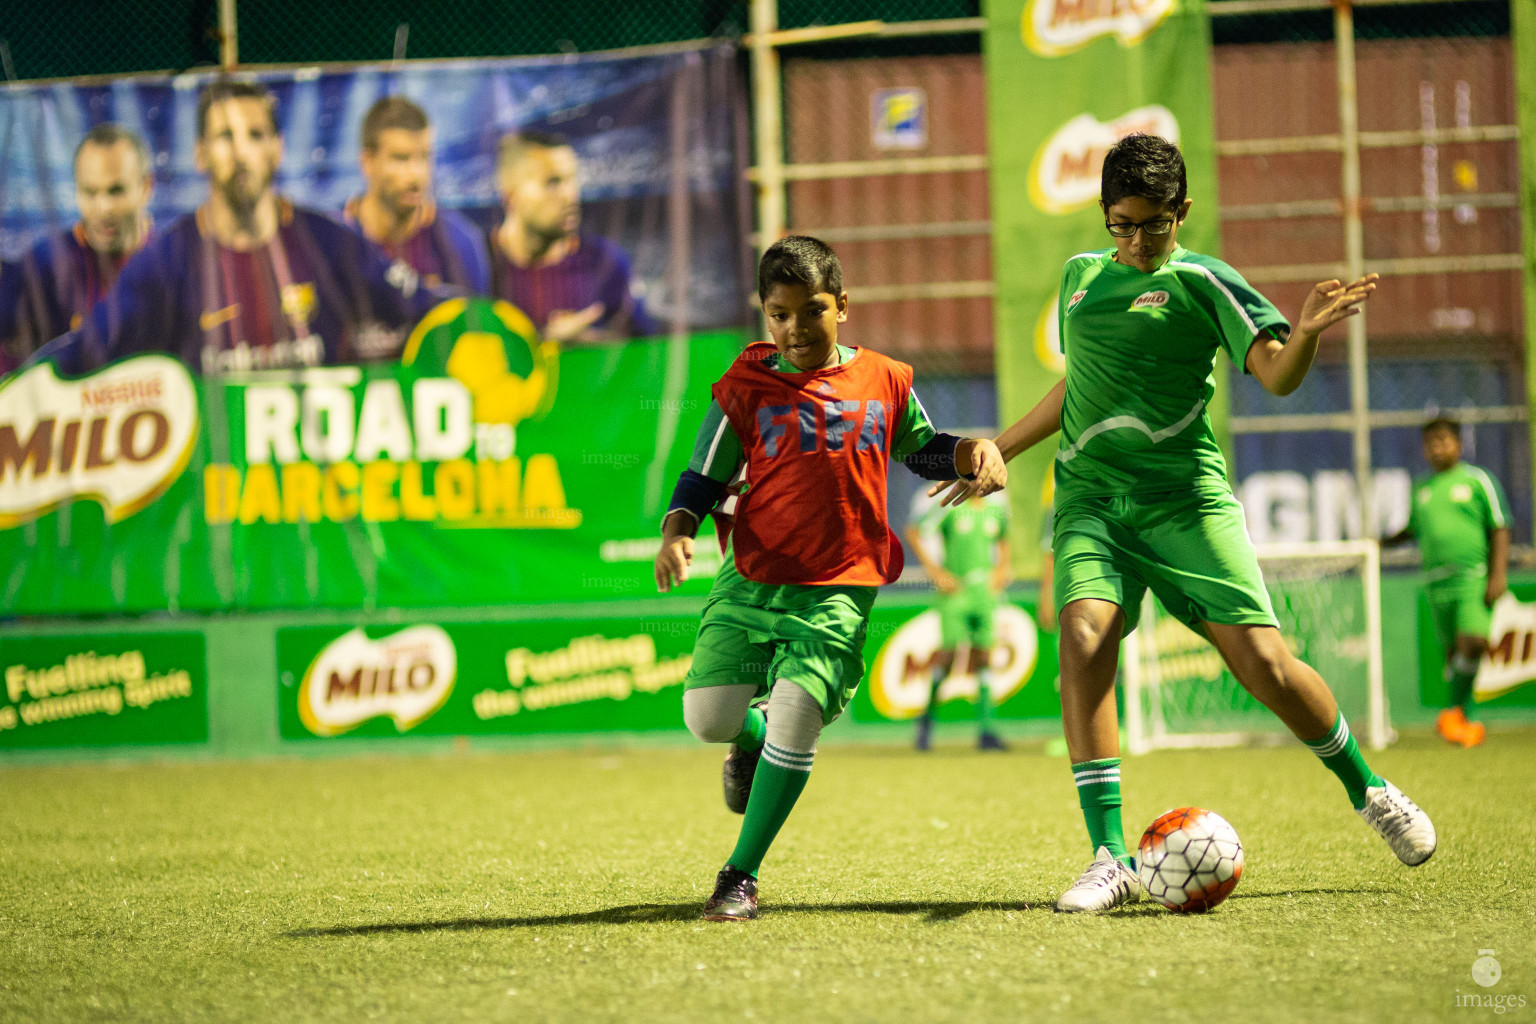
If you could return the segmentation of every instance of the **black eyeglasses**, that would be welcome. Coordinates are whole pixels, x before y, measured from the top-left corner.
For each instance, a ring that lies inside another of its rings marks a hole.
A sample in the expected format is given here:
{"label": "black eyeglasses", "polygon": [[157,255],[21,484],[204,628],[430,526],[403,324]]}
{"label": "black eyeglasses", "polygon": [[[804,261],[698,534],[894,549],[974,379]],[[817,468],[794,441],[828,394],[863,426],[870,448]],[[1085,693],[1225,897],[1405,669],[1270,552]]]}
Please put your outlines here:
{"label": "black eyeglasses", "polygon": [[1139,228],[1149,235],[1159,236],[1168,234],[1173,228],[1176,221],[1172,218],[1160,218],[1142,222],[1124,222],[1114,223],[1106,221],[1106,228],[1112,236],[1122,238],[1132,237]]}

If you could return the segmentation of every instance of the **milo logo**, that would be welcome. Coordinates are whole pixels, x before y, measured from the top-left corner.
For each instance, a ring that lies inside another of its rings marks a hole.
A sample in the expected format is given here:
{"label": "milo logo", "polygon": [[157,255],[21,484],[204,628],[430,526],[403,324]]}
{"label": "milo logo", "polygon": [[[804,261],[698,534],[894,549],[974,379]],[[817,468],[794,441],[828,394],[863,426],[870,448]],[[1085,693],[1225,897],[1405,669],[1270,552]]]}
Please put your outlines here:
{"label": "milo logo", "polygon": [[1179,139],[1179,126],[1171,111],[1162,105],[1149,105],[1131,111],[1109,122],[1100,122],[1090,113],[1081,114],[1064,123],[1039,147],[1031,163],[1028,188],[1031,201],[1041,211],[1050,214],[1068,214],[1092,205],[1099,198],[1103,160],[1108,151],[1119,139],[1136,132],[1162,136],[1177,146]]}
{"label": "milo logo", "polygon": [[[870,665],[869,692],[874,708],[885,718],[899,720],[918,717],[928,705],[933,669],[940,651],[941,638],[939,612],[930,609],[905,622],[881,647]],[[992,650],[990,698],[999,705],[1024,687],[1035,667],[1039,651],[1039,636],[1032,618],[1018,607],[1004,602],[996,608],[993,621],[995,640]],[[958,658],[954,667],[938,693],[939,702],[955,699],[976,700],[979,682],[975,674],[964,672]]]}
{"label": "milo logo", "polygon": [[0,529],[24,523],[71,499],[88,496],[101,503],[108,523],[120,521],[150,504],[182,474],[190,459],[198,429],[196,394],[190,375],[178,360],[164,355],[145,355],[125,360],[79,380],[60,379],[50,363],[38,364],[0,385]]}
{"label": "milo logo", "polygon": [[1141,294],[1133,301],[1130,308],[1132,311],[1157,309],[1166,305],[1170,297],[1166,290],[1156,290]]}
{"label": "milo logo", "polygon": [[1032,52],[1047,57],[1062,56],[1082,48],[1100,36],[1114,35],[1122,46],[1133,46],[1145,39],[1174,10],[1174,0],[1028,0],[1021,19],[1021,36],[1024,43]]}
{"label": "milo logo", "polygon": [[316,657],[305,674],[298,695],[300,717],[307,729],[318,736],[335,736],[350,730],[374,717],[390,717],[400,733],[410,730],[442,707],[454,687],[457,665],[456,648],[444,630],[434,625],[418,625],[380,639],[369,638],[357,627],[328,644]]}

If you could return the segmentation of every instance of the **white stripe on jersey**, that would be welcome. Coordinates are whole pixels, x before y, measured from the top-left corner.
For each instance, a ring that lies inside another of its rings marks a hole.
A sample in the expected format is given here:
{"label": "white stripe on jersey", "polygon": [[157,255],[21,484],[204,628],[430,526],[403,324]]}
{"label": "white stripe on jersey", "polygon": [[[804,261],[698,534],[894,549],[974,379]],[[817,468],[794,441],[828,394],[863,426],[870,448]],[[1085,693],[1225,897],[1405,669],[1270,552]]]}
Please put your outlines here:
{"label": "white stripe on jersey", "polygon": [[1485,471],[1478,467],[1463,463],[1466,469],[1476,477],[1484,490],[1495,521],[1495,529],[1503,528],[1507,525],[1495,490],[1490,479]]}
{"label": "white stripe on jersey", "polygon": [[1168,265],[1193,269],[1201,273],[1214,284],[1231,303],[1241,317],[1250,332],[1250,339],[1258,334],[1258,329],[1245,309],[1223,282],[1218,279],[1211,270],[1201,265],[1182,261],[1170,261]]}
{"label": "white stripe on jersey", "polygon": [[729,420],[721,411],[721,421],[705,457],[703,465],[704,475],[709,476],[717,450],[726,430],[729,429]]}
{"label": "white stripe on jersey", "polygon": [[1195,420],[1204,407],[1204,398],[1196,401],[1192,409],[1180,421],[1154,432],[1144,421],[1134,416],[1126,415],[1111,417],[1091,425],[1080,434],[1078,440],[1057,453],[1056,459],[1064,463],[1073,460],[1088,442],[1101,433],[1120,428],[1132,428],[1145,433],[1154,445],[1181,432]]}

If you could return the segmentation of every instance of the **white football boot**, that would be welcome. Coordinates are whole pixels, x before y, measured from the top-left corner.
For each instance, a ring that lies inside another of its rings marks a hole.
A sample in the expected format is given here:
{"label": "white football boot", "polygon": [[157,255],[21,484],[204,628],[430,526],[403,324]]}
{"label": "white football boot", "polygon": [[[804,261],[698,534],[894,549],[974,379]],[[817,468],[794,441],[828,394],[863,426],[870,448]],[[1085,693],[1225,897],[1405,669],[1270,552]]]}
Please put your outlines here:
{"label": "white football boot", "polygon": [[1137,873],[1123,864],[1105,847],[1100,846],[1094,860],[1078,879],[1058,900],[1055,909],[1059,912],[1101,912],[1139,899],[1142,889]]}
{"label": "white football boot", "polygon": [[1416,866],[1428,860],[1435,851],[1437,842],[1436,831],[1428,815],[1391,783],[1383,779],[1383,786],[1367,788],[1367,804],[1358,811],[1361,817],[1384,838],[1400,861],[1409,866]]}

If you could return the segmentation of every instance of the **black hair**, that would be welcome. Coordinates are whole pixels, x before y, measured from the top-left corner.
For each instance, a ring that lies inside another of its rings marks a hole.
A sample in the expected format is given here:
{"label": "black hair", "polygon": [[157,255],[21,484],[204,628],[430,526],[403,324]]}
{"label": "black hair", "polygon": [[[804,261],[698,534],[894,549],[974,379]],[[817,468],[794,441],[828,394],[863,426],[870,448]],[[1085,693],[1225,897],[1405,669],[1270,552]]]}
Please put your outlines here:
{"label": "black hair", "polygon": [[80,154],[87,144],[108,147],[120,143],[126,143],[132,148],[140,162],[141,174],[147,176],[152,173],[154,166],[144,139],[136,132],[120,124],[107,122],[93,126],[77,146],[74,156],[74,164],[78,164]]}
{"label": "black hair", "polygon": [[403,96],[393,95],[378,99],[366,113],[361,126],[361,140],[363,148],[370,151],[377,151],[382,131],[395,129],[416,132],[427,130],[430,126],[427,115],[420,106]]}
{"label": "black hair", "polygon": [[1460,443],[1462,426],[1460,422],[1451,418],[1442,416],[1431,419],[1422,426],[1422,435],[1426,437],[1433,432],[1440,430],[1450,431]]}
{"label": "black hair", "polygon": [[206,138],[209,112],[215,103],[233,100],[252,99],[261,101],[266,108],[273,130],[277,128],[274,97],[266,88],[258,83],[224,78],[219,78],[204,88],[199,97],[197,111],[198,139]]}
{"label": "black hair", "polygon": [[776,241],[764,254],[758,267],[758,291],[760,300],[764,300],[772,286],[779,284],[804,286],[814,293],[842,294],[843,289],[842,272],[840,262],[835,252],[823,242],[810,236],[792,235]]}
{"label": "black hair", "polygon": [[1104,160],[1101,181],[1101,199],[1106,209],[1125,198],[1134,197],[1177,210],[1182,206],[1187,196],[1187,181],[1185,165],[1178,147],[1160,136],[1134,133],[1119,140],[1107,153]]}

